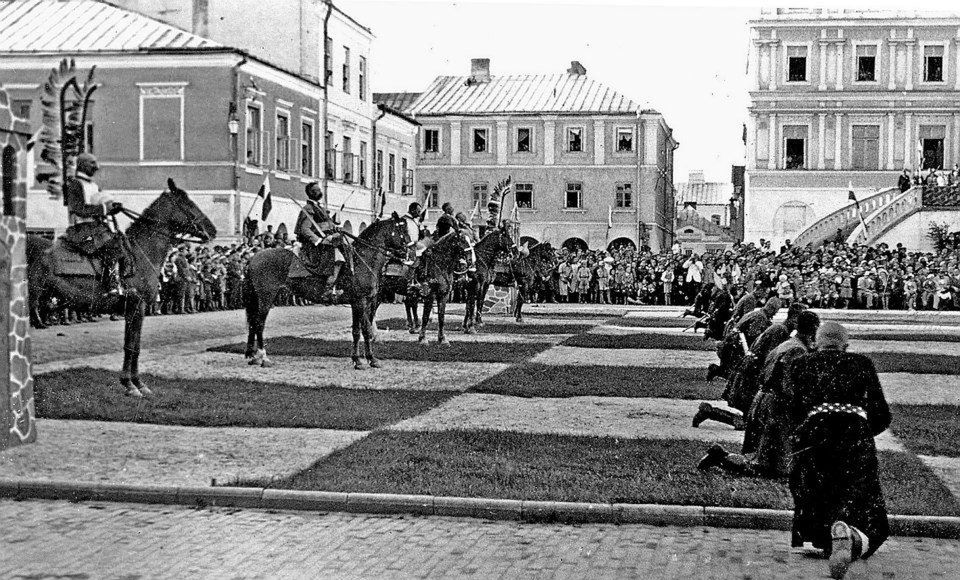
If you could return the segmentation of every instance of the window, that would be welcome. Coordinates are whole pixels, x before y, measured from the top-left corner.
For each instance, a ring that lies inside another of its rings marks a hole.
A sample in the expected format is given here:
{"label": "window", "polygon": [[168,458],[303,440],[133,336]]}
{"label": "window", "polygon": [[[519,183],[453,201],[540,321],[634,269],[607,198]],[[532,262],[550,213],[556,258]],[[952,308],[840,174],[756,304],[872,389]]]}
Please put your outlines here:
{"label": "window", "polygon": [[354,183],[355,157],[352,151],[352,139],[347,136],[343,136],[343,179],[344,183]]}
{"label": "window", "polygon": [[801,169],[805,168],[805,145],[807,130],[807,126],[783,126],[784,148],[784,169]]}
{"label": "window", "polygon": [[393,194],[396,190],[396,157],[394,153],[390,153],[388,159],[388,191]]}
{"label": "window", "polygon": [[584,129],[581,127],[571,127],[567,129],[567,152],[583,152],[583,133]]}
{"label": "window", "polygon": [[140,159],[147,161],[179,161],[184,159],[183,135],[184,136],[182,115],[184,103],[184,85],[141,85],[140,104]]}
{"label": "window", "polygon": [[364,187],[367,185],[367,164],[368,144],[363,141],[360,142],[359,163],[359,184]]}
{"label": "window", "polygon": [[516,183],[514,187],[516,204],[519,209],[533,209],[533,183]]}
{"label": "window", "polygon": [[289,118],[287,115],[278,113],[276,121],[276,170],[287,170],[290,168],[289,161],[289,144],[290,140],[289,131]]}
{"label": "window", "polygon": [[940,45],[928,46],[924,47],[925,74],[924,79],[927,82],[943,82],[943,74],[944,46]]}
{"label": "window", "polygon": [[717,214],[713,214],[712,216],[711,214],[711,221],[717,225],[721,225],[721,215]]}
{"label": "window", "polygon": [[788,82],[805,82],[807,79],[806,65],[807,67],[807,48],[804,46],[787,46]]}
{"label": "window", "polygon": [[30,119],[32,107],[32,100],[12,100],[12,111],[14,115],[22,119]]}
{"label": "window", "polygon": [[876,125],[852,125],[852,169],[875,170],[879,169],[879,141],[880,127]]}
{"label": "window", "polygon": [[15,215],[15,189],[18,167],[16,150],[10,144],[3,148],[2,157],[2,162],[0,162],[0,171],[2,177],[3,216],[11,216]]}
{"label": "window", "polygon": [[479,207],[481,210],[486,207],[489,200],[488,185],[486,182],[479,182],[472,185],[472,193],[473,205]]}
{"label": "window", "polygon": [[616,147],[617,152],[633,152],[633,129],[629,127],[617,128],[616,135],[617,142]]}
{"label": "window", "polygon": [[383,188],[383,172],[384,154],[382,149],[378,149],[376,153],[375,166],[375,187]]}
{"label": "window", "polygon": [[336,152],[333,146],[333,132],[329,131],[325,134],[324,153],[325,174],[328,179],[335,179],[336,175]]}
{"label": "window", "polygon": [[358,72],[359,80],[358,95],[361,100],[366,100],[366,96],[367,62],[365,57],[361,56],[359,58],[359,65]]}
{"label": "window", "polygon": [[329,36],[325,38],[324,56],[325,81],[328,86],[332,84],[333,65],[332,58],[332,40]]}
{"label": "window", "polygon": [[401,160],[401,177],[402,181],[401,186],[401,194],[404,195],[411,193],[412,183],[408,183],[408,159],[404,156]]}
{"label": "window", "polygon": [[517,128],[516,147],[516,152],[531,152],[531,128]]}
{"label": "window", "polygon": [[569,182],[566,184],[565,201],[565,209],[578,209],[582,208],[582,183]]}
{"label": "window", "polygon": [[873,45],[860,45],[856,47],[857,57],[857,81],[862,82],[872,82],[876,81],[876,66],[877,46]]}
{"label": "window", "polygon": [[434,209],[439,208],[439,188],[437,183],[423,184],[423,189],[426,209]]}
{"label": "window", "polygon": [[344,63],[342,66],[342,87],[344,92],[350,94],[350,58],[351,56],[349,47],[344,47]]}
{"label": "window", "polygon": [[919,128],[919,139],[922,152],[922,169],[927,169],[931,168],[940,169],[944,168],[944,148],[946,133],[946,126],[942,125],[921,125]]}
{"label": "window", "polygon": [[300,144],[301,152],[301,173],[306,176],[313,176],[313,168],[314,164],[313,157],[313,124],[302,120],[301,127],[301,140]]}
{"label": "window", "polygon": [[619,209],[633,208],[632,183],[616,184],[615,207]]}
{"label": "window", "polygon": [[488,151],[488,129],[473,129],[473,152],[478,153],[484,153]]}
{"label": "window", "polygon": [[424,153],[438,153],[440,150],[440,129],[424,129]]}
{"label": "window", "polygon": [[261,112],[259,108],[252,106],[247,106],[246,131],[246,163],[252,165],[261,165],[261,135],[262,131],[261,120]]}

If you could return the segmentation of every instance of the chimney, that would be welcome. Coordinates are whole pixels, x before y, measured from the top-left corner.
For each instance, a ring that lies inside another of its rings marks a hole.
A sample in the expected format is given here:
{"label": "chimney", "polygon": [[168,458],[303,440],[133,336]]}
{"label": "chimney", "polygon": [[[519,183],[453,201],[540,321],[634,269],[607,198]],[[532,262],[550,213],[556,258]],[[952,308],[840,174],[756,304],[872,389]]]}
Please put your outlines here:
{"label": "chimney", "polygon": [[192,23],[192,33],[204,37],[208,36],[209,0],[193,0]]}
{"label": "chimney", "polygon": [[578,61],[571,61],[571,65],[569,69],[567,69],[567,74],[582,76],[586,75],[586,70],[584,66]]}
{"label": "chimney", "polygon": [[471,75],[469,81],[471,84],[478,83],[485,83],[490,81],[490,58],[475,58],[471,60]]}
{"label": "chimney", "polygon": [[691,184],[701,184],[705,183],[704,171],[700,170],[689,171],[688,178],[688,182]]}

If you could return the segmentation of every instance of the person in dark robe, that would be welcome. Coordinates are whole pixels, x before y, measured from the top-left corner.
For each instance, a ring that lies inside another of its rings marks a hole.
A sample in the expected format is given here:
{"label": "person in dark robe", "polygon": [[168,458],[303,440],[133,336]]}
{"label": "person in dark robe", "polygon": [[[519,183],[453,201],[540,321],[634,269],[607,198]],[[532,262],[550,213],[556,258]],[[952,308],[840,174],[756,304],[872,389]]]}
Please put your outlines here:
{"label": "person in dark robe", "polygon": [[739,414],[733,411],[717,407],[705,402],[701,403],[698,411],[693,419],[693,427],[697,427],[704,421],[710,419],[728,424],[739,430],[746,428],[743,416],[748,410],[752,400],[744,401],[732,397],[732,385],[741,380],[741,375],[745,370],[744,366],[752,367],[755,363],[755,357],[751,349],[759,337],[771,324],[772,319],[779,310],[782,302],[777,298],[772,296],[761,308],[749,313],[737,324],[735,333],[727,337],[724,342],[738,341],[740,348],[728,348],[730,358],[729,365],[734,370],[730,373],[727,386],[722,396],[733,409],[740,410]]}
{"label": "person in dark robe", "polygon": [[[763,385],[748,414],[744,447],[741,454],[728,453],[721,445],[713,445],[698,465],[699,470],[715,466],[734,474],[767,477],[785,477],[789,475],[789,460],[792,448],[788,439],[795,427],[791,413],[795,388],[790,375],[790,370],[795,361],[812,350],[820,321],[816,313],[805,311],[798,314],[795,334],[777,347],[765,360]],[[751,434],[756,443],[748,446]]]}
{"label": "person in dark robe", "polygon": [[790,478],[790,489],[794,500],[793,547],[809,542],[830,556],[829,570],[832,578],[843,578],[851,562],[872,555],[889,535],[887,513],[879,476],[878,458],[874,438],[890,426],[891,414],[872,361],[866,356],[847,352],[848,332],[842,325],[828,321],[820,326],[817,335],[817,352],[805,356],[791,368],[791,379],[798,387],[794,393],[791,411],[793,419],[798,425],[792,439],[794,452]]}
{"label": "person in dark robe", "polygon": [[766,292],[758,289],[753,292],[746,292],[736,303],[727,324],[723,330],[722,339],[718,339],[717,351],[720,364],[709,364],[706,381],[711,382],[714,377],[728,378],[738,352],[742,352],[742,347],[735,326],[748,314],[757,309],[759,297]]}
{"label": "person in dark robe", "polygon": [[[721,284],[714,289],[708,310],[708,318],[706,322],[706,329],[704,333],[704,340],[711,339],[718,340],[722,340],[723,336],[723,331],[732,314],[733,306],[733,299],[728,290],[729,284],[726,279],[721,278]],[[695,325],[693,330],[697,330],[697,325]]]}

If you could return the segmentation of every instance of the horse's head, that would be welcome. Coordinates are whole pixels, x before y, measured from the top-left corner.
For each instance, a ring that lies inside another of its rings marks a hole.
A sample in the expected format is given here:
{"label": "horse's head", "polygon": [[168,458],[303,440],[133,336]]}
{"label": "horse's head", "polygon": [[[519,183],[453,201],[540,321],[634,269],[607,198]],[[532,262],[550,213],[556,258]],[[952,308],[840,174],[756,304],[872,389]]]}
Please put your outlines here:
{"label": "horse's head", "polygon": [[[390,226],[387,231],[384,242],[388,250],[402,252],[414,246],[419,238],[419,229],[408,221],[400,216],[395,212],[386,220],[390,222]],[[411,228],[416,231],[411,232]]]}
{"label": "horse's head", "polygon": [[542,278],[546,278],[551,276],[557,265],[557,256],[555,251],[549,242],[544,242],[534,246],[531,250],[530,254],[536,274]]}
{"label": "horse's head", "polygon": [[217,233],[216,228],[211,221],[189,197],[187,193],[178,187],[172,179],[167,179],[168,187],[143,215],[165,226],[173,237],[184,238],[200,243],[205,243],[215,238]]}

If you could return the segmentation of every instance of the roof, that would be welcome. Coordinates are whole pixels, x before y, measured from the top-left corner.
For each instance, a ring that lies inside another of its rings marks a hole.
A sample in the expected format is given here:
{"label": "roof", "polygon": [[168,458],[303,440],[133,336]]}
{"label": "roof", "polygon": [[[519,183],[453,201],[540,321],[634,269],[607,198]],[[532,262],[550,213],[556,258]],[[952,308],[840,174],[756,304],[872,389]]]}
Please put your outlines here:
{"label": "roof", "polygon": [[373,93],[373,102],[377,104],[383,105],[394,111],[405,112],[422,93],[404,92],[395,92],[393,93]]}
{"label": "roof", "polygon": [[415,115],[535,113],[616,114],[636,114],[639,108],[637,103],[585,75],[569,74],[527,75],[493,76],[486,82],[472,82],[468,76],[438,76],[427,90],[410,106],[408,113]]}
{"label": "roof", "polygon": [[689,202],[695,202],[699,205],[725,205],[729,203],[730,199],[733,195],[733,183],[706,182],[687,182],[676,184],[676,201],[680,203]]}
{"label": "roof", "polygon": [[771,8],[761,10],[759,17],[752,19],[751,24],[767,24],[773,22],[832,21],[844,21],[848,22],[894,20],[904,21],[939,20],[955,20],[960,17],[960,12],[954,11],[936,11],[881,9],[839,8]]}
{"label": "roof", "polygon": [[0,52],[89,52],[220,48],[220,44],[143,15],[95,0],[0,0]]}
{"label": "roof", "polygon": [[707,235],[720,237],[722,241],[729,242],[735,241],[733,234],[726,228],[721,227],[709,219],[702,216],[693,208],[686,208],[677,213],[675,230],[681,230],[685,228],[691,227],[699,229]]}
{"label": "roof", "polygon": [[396,109],[392,108],[387,105],[383,104],[377,104],[378,108],[385,113],[392,115],[409,123],[416,126],[420,126],[420,123],[411,117],[408,116],[404,113]]}

